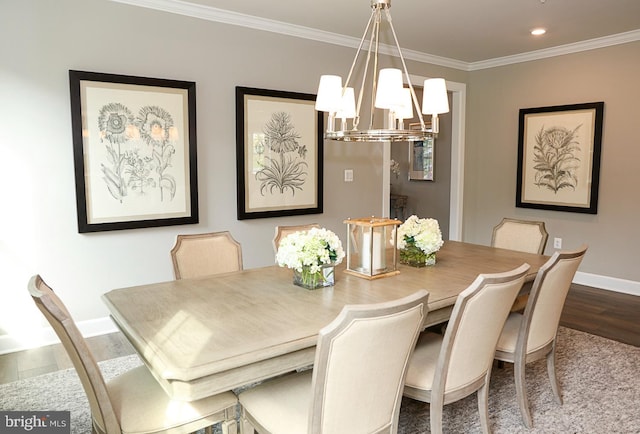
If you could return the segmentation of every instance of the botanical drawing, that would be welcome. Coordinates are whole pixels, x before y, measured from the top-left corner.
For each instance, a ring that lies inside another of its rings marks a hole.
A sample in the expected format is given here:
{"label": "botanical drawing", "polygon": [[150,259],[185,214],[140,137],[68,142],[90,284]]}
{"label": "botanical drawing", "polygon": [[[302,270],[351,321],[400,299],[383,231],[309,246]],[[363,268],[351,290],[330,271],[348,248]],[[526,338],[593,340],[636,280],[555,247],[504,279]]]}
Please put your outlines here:
{"label": "botanical drawing", "polygon": [[262,169],[256,173],[256,179],[261,182],[260,192],[263,196],[267,193],[273,194],[274,189],[283,195],[289,189],[294,196],[297,189],[302,191],[307,175],[307,169],[308,165],[305,161],[307,150],[306,146],[299,143],[300,136],[295,129],[289,114],[285,112],[275,112],[263,127],[262,143],[258,144],[258,148],[267,149],[279,155],[276,159],[265,155],[261,163]]}
{"label": "botanical drawing", "polygon": [[[112,197],[122,203],[124,198],[131,191],[143,196],[157,189],[161,202],[168,198],[172,200],[176,192],[176,179],[168,173],[175,150],[176,132],[171,114],[159,106],[146,106],[141,108],[135,118],[130,109],[121,103],[113,102],[104,105],[99,111],[98,124],[102,143],[106,141],[107,164],[101,163],[103,179]],[[148,145],[143,147],[140,143]]]}
{"label": "botanical drawing", "polygon": [[557,194],[559,190],[570,188],[575,191],[578,182],[577,171],[580,166],[580,160],[576,157],[575,152],[580,150],[577,132],[582,125],[578,125],[574,130],[562,127],[540,128],[535,138],[534,155],[535,185],[541,188],[546,188]]}

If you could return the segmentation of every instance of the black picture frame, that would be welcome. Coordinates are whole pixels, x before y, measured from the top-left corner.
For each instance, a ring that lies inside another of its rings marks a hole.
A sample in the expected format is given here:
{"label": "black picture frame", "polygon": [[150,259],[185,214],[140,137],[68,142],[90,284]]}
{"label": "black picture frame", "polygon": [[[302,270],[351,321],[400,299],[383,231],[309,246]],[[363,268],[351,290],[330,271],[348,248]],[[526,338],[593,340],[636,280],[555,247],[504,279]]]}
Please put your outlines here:
{"label": "black picture frame", "polygon": [[519,113],[519,128],[516,207],[593,214],[597,214],[604,107],[604,101],[577,104],[521,109]]}
{"label": "black picture frame", "polygon": [[236,130],[237,220],[323,213],[323,113],[315,110],[316,95],[312,94],[236,86]]}
{"label": "black picture frame", "polygon": [[196,132],[196,86],[195,82],[71,70],[69,74],[78,224],[78,232],[83,233],[188,224],[198,223],[197,151]]}

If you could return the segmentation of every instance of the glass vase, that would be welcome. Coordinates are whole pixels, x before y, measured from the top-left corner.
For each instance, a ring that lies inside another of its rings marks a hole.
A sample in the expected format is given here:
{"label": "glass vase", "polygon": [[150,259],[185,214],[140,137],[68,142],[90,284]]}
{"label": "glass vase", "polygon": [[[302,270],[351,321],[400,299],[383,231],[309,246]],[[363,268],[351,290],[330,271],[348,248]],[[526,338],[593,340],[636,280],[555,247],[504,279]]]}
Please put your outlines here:
{"label": "glass vase", "polygon": [[416,267],[423,267],[433,265],[436,263],[436,252],[432,252],[428,254],[423,251],[414,244],[412,243],[407,243],[405,248],[399,250],[399,259],[400,263],[411,266]]}
{"label": "glass vase", "polygon": [[313,289],[332,286],[335,284],[335,264],[326,264],[318,271],[314,273],[310,271],[310,267],[303,267],[302,271],[293,270],[293,283],[298,286],[308,289]]}

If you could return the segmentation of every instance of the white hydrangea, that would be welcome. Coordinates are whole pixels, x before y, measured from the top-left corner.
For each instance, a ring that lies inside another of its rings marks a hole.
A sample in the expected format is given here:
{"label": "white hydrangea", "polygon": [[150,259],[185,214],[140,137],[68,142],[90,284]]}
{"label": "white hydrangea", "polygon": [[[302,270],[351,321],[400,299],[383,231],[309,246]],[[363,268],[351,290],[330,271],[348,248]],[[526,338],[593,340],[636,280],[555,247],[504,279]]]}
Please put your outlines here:
{"label": "white hydrangea", "polygon": [[419,218],[415,215],[412,215],[403,223],[398,227],[398,249],[404,249],[408,242],[413,241],[417,247],[427,254],[435,252],[439,250],[443,244],[441,231],[437,220],[430,218]]}
{"label": "white hydrangea", "polygon": [[276,262],[282,267],[287,267],[301,272],[304,266],[310,267],[309,272],[314,273],[319,272],[323,265],[331,263],[340,264],[345,255],[340,239],[332,231],[322,228],[313,228],[307,231],[299,231],[288,235],[281,240],[276,256]]}

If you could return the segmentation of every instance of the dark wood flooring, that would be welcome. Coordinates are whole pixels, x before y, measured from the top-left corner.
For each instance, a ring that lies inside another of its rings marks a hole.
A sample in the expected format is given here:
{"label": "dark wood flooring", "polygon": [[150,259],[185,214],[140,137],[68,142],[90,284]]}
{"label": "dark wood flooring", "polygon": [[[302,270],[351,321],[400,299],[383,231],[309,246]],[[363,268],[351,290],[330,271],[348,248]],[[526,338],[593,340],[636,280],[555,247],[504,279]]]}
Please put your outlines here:
{"label": "dark wood flooring", "polygon": [[[561,325],[640,347],[640,297],[573,284],[568,295],[561,319]],[[57,344],[28,350],[0,355],[0,383],[5,383],[58,370],[72,368],[71,363],[61,344]],[[133,348],[120,332],[106,335],[88,338],[87,341],[97,360],[100,361],[135,353]]]}
{"label": "dark wood flooring", "polygon": [[573,284],[568,294],[563,311],[560,324],[567,327],[583,331],[635,346],[640,347],[640,296],[631,295]]}

